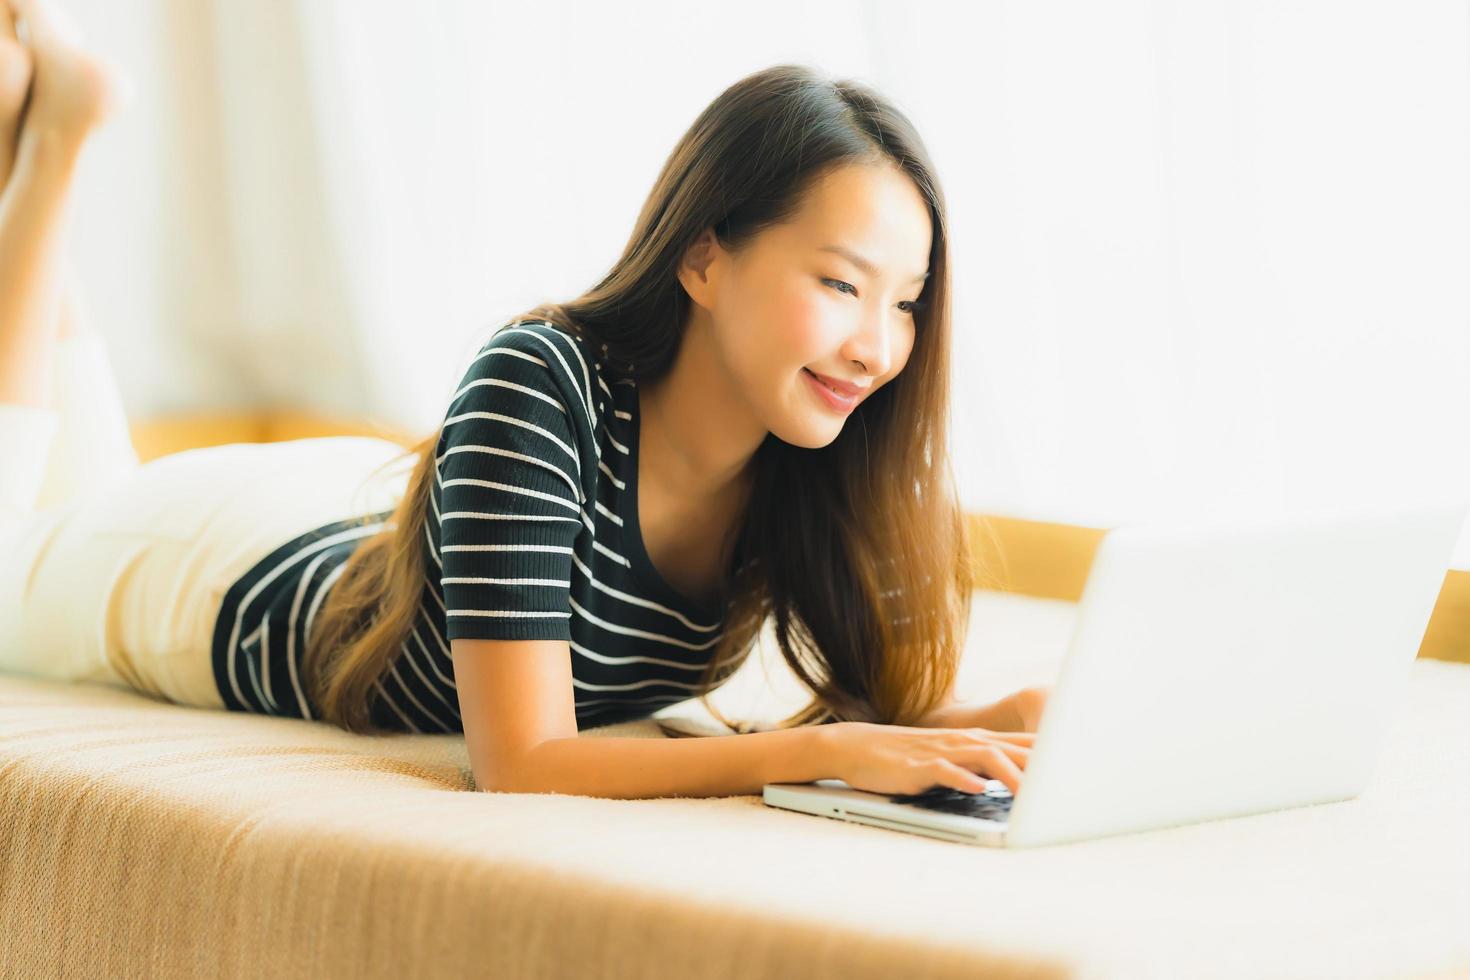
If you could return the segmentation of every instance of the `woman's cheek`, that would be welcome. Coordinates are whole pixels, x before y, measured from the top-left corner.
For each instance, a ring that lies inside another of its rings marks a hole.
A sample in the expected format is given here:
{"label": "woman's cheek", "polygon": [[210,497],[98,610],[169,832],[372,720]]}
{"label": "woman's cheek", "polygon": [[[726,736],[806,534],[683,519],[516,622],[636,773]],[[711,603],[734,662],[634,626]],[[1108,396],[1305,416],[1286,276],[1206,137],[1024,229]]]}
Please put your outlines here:
{"label": "woman's cheek", "polygon": [[793,291],[785,301],[779,320],[783,323],[783,341],[803,365],[823,359],[830,353],[829,348],[840,342],[837,325],[830,322],[831,306],[823,302],[821,296],[810,292]]}

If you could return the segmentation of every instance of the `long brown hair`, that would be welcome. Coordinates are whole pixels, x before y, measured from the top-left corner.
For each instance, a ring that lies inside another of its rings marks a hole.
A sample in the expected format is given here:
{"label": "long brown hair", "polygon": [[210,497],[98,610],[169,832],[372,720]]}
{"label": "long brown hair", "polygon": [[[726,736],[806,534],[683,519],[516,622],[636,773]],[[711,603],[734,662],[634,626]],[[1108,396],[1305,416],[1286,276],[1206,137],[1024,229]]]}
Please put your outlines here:
{"label": "long brown hair", "polygon": [[[812,703],[779,723],[782,728],[844,720],[909,725],[940,703],[953,684],[969,622],[972,589],[994,579],[974,565],[947,445],[951,366],[950,279],[945,201],[926,150],[909,119],[873,89],[852,80],[832,81],[806,66],[783,64],[749,75],[723,92],[702,112],[672,151],[639,215],[623,253],[603,280],[573,301],[540,305],[520,318],[546,320],[592,344],[612,376],[652,382],[672,369],[691,305],[675,274],[680,260],[703,230],[712,227],[724,248],[736,253],[765,229],[795,216],[810,185],[835,169],[853,164],[897,166],[927,201],[933,230],[930,273],[917,311],[915,343],[904,371],[865,400],[832,443],[819,449],[796,448],[769,433],[756,453],[754,483],[724,583],[725,626],[695,693],[716,718],[741,731],[708,701],[708,695],[747,659],[768,621],[785,662],[813,695]],[[414,622],[424,587],[426,521],[438,431],[408,450],[419,457],[402,500],[384,529],[358,546],[322,607],[305,651],[304,674],[325,719],[351,731],[370,732],[369,699]]]}

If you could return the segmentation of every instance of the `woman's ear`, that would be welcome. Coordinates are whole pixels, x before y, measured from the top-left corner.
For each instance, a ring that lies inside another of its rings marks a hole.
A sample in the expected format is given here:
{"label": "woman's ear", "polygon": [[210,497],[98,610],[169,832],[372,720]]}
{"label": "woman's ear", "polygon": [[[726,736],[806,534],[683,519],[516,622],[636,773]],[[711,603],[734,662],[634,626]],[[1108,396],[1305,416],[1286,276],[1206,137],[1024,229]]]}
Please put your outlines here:
{"label": "woman's ear", "polygon": [[677,271],[678,277],[692,301],[708,310],[714,306],[717,277],[712,274],[712,267],[723,252],[714,234],[713,228],[706,228],[686,250],[681,258]]}

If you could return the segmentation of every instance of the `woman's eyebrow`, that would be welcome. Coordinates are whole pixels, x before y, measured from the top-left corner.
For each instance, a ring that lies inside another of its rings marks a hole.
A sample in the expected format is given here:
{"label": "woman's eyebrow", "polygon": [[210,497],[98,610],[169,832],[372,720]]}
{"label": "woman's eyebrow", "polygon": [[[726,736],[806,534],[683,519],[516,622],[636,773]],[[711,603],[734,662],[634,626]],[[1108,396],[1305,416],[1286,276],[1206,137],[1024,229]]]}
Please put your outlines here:
{"label": "woman's eyebrow", "polygon": [[[882,278],[875,264],[853,251],[841,245],[834,244],[821,246],[817,251],[832,252],[845,258],[871,278]],[[927,271],[914,277],[910,282],[921,282],[929,278],[930,273]]]}

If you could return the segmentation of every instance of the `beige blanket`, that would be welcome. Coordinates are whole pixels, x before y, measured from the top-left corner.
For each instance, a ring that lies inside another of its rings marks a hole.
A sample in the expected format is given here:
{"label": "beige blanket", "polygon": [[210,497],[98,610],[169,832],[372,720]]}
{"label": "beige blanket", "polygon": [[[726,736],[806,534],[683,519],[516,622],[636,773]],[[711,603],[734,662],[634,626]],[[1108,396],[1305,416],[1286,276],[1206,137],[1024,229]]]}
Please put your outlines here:
{"label": "beige blanket", "polygon": [[[0,977],[355,977],[1030,978],[1389,977],[1470,976],[1470,665],[1418,660],[1370,790],[1350,801],[1033,850],[971,847],[765,807],[759,797],[623,801],[562,796],[471,793],[464,741],[448,736],[359,737],[316,723],[174,707],[124,691],[0,676]],[[987,698],[1052,676],[1075,608],[1068,603],[984,593],[978,602],[960,693]],[[800,694],[756,658],[714,700],[724,710],[774,716]],[[659,735],[652,720],[592,730],[585,737]]]}

